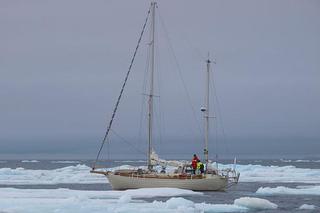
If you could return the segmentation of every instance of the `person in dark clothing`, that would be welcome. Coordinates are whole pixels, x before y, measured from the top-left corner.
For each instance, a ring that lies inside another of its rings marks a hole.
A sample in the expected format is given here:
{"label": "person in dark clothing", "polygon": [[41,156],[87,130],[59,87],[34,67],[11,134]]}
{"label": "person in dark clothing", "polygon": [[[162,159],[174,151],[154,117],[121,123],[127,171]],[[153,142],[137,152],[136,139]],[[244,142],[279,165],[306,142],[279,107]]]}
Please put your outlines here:
{"label": "person in dark clothing", "polygon": [[204,165],[201,161],[200,164],[200,171],[202,175],[204,172]]}
{"label": "person in dark clothing", "polygon": [[197,163],[196,175],[197,174],[203,174],[204,172],[204,164],[199,160]]}

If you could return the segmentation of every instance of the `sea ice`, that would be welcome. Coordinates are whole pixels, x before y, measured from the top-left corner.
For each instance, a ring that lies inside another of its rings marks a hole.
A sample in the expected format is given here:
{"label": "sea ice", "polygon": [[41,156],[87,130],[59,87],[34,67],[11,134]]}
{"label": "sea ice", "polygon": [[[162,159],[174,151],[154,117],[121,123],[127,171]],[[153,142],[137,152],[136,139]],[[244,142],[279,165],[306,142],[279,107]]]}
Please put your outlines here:
{"label": "sea ice", "polygon": [[255,192],[258,194],[269,195],[280,194],[289,195],[287,194],[294,195],[320,195],[320,185],[314,185],[310,186],[302,186],[295,188],[291,188],[282,186],[274,187],[276,188],[266,187],[261,187]]}
{"label": "sea ice", "polygon": [[184,196],[188,196],[195,195],[199,196],[203,194],[202,192],[195,192],[191,190],[180,189],[174,188],[150,188],[132,189],[121,191],[91,191],[73,190],[64,188],[54,189],[28,189],[4,188],[0,188],[0,197],[13,198],[17,197],[20,198],[40,198],[47,197],[59,199],[64,199],[69,197],[73,197],[77,196],[86,197],[90,199],[107,199],[111,198],[116,199],[123,197],[122,200],[126,200],[124,196],[129,196],[132,198],[144,198],[161,197]]}
{"label": "sea ice", "polygon": [[306,210],[313,210],[317,207],[314,205],[304,204],[300,206],[299,209]]}
{"label": "sea ice", "polygon": [[35,185],[44,184],[52,184],[67,183],[71,183],[75,184],[76,183],[80,184],[89,183],[106,183],[107,179],[103,175],[93,174],[90,173],[90,167],[83,165],[77,165],[75,166],[70,166],[57,169],[49,170],[36,170],[20,168],[13,169],[9,168],[0,168],[0,184],[5,185],[18,185],[37,184]]}
{"label": "sea ice", "polygon": [[182,197],[178,197],[176,198],[170,198],[170,199],[166,201],[166,207],[170,209],[176,209],[180,207],[181,206],[183,206],[187,208],[193,208],[195,207],[194,202],[191,201],[183,198]]}
{"label": "sea ice", "polygon": [[40,161],[36,160],[23,160],[20,162],[25,163],[37,163]]}
{"label": "sea ice", "polygon": [[185,213],[190,212],[194,213],[201,212],[246,212],[252,209],[274,209],[277,205],[263,199],[253,198],[241,198],[234,201],[234,204],[220,204],[196,203],[181,197],[173,197],[165,201],[158,201],[148,202],[141,200],[135,200],[138,198],[144,198],[152,196],[166,196],[201,195],[202,193],[185,190],[169,188],[147,189],[143,189],[120,191],[88,191],[64,189],[26,189],[0,188],[0,210],[5,212],[26,213],[71,213],[75,212],[80,213],[94,212],[92,213],[125,212],[135,212],[174,213],[178,212]]}
{"label": "sea ice", "polygon": [[249,197],[242,197],[240,198],[235,200],[234,203],[235,205],[242,206],[246,207],[250,209],[277,209],[278,206],[275,204],[265,199]]}
{"label": "sea ice", "polygon": [[67,164],[80,163],[80,161],[69,161],[65,160],[67,161],[51,161],[51,163],[58,164]]}
{"label": "sea ice", "polygon": [[310,162],[310,160],[297,160],[294,162]]}
{"label": "sea ice", "polygon": [[[312,183],[320,183],[320,169],[298,168],[294,166],[270,166],[254,165],[248,164],[250,165],[237,165],[236,168],[239,173],[240,171],[240,177],[239,181],[242,182],[289,182]],[[232,168],[233,165],[220,165],[219,163],[219,168]]]}
{"label": "sea ice", "polygon": [[118,201],[119,204],[124,204],[129,203],[132,199],[130,195],[125,194],[121,196]]}
{"label": "sea ice", "polygon": [[292,160],[280,159],[281,162],[287,162],[285,163],[292,162]]}
{"label": "sea ice", "polygon": [[125,163],[144,163],[147,161],[145,160],[117,160],[113,162],[115,162],[120,163],[118,162]]}

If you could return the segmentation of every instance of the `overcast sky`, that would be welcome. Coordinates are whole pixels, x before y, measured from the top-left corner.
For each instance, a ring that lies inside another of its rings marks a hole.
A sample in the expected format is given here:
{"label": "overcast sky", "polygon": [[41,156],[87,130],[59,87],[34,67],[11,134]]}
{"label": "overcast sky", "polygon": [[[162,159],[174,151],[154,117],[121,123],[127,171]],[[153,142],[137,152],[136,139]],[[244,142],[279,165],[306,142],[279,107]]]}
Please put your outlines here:
{"label": "overcast sky", "polygon": [[[203,147],[203,140],[199,128],[203,127],[200,109],[204,99],[205,57],[209,51],[211,56],[217,62],[213,68],[215,85],[221,113],[214,114],[212,127],[217,127],[218,137],[214,128],[211,132],[211,153],[226,154],[272,155],[306,154],[317,155],[320,149],[320,1],[258,0],[247,1],[159,1],[158,19],[157,23],[156,40],[156,92],[161,97],[156,99],[155,146],[160,154],[174,156],[176,152],[191,156],[195,152],[200,154]],[[130,61],[151,1],[84,1],[80,0],[62,1],[32,1],[5,0],[0,2],[0,150],[1,159],[14,156],[18,158],[33,157],[95,157]],[[146,145],[145,108],[143,90],[149,34],[148,30],[144,37],[113,127],[114,131],[138,148],[144,150]],[[133,149],[112,133],[110,153],[136,153]],[[190,99],[186,93],[179,75],[179,68],[187,87]],[[222,123],[226,137],[226,142],[222,141]],[[166,39],[167,30],[171,45]],[[194,116],[190,102],[195,110]],[[174,54],[178,63],[177,67]]]}

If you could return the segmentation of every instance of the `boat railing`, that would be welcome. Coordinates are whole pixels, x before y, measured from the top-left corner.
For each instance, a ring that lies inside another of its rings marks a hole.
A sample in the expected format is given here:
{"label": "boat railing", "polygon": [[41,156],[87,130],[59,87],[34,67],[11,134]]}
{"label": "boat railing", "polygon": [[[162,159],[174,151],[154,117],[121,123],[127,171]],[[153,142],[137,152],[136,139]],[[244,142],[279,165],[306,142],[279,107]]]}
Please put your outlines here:
{"label": "boat railing", "polygon": [[221,174],[221,175],[225,176],[228,180],[228,187],[232,186],[233,185],[238,183],[240,175],[241,174],[234,169],[229,168],[227,169],[220,170]]}

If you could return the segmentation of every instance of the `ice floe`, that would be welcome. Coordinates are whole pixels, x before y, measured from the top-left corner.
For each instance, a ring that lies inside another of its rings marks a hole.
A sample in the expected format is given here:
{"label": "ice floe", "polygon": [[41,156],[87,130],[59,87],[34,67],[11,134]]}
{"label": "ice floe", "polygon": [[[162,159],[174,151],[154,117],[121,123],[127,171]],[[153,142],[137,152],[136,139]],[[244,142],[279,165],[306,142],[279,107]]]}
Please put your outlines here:
{"label": "ice floe", "polygon": [[250,209],[277,209],[278,206],[275,204],[265,199],[250,197],[241,197],[243,198],[236,199],[234,202],[235,205],[242,206],[246,207]]}
{"label": "ice floe", "polygon": [[20,162],[25,163],[37,163],[40,161],[36,160],[23,160]]}
{"label": "ice floe", "polygon": [[148,202],[138,199],[145,198],[150,198],[150,196],[184,196],[201,195],[202,193],[185,190],[169,188],[142,189],[121,191],[90,191],[63,189],[26,189],[4,188],[0,188],[0,210],[3,212],[28,213],[30,212],[35,213],[46,212],[51,213],[86,212],[93,212],[97,213],[102,212],[150,212],[157,213],[192,212],[246,212],[251,210],[264,209],[274,209],[278,206],[268,201],[268,200],[256,198],[240,198],[235,200],[233,204],[219,204],[197,203],[182,197],[172,197],[165,201],[155,201]]}
{"label": "ice floe", "polygon": [[314,185],[310,186],[299,186],[296,188],[291,188],[282,186],[274,187],[276,188],[264,187],[260,187],[256,192],[257,194],[270,195],[278,194],[291,195],[320,195],[320,185]]}
{"label": "ice floe", "polygon": [[151,188],[131,189],[123,191],[100,191],[78,190],[73,190],[65,188],[53,189],[27,189],[5,188],[0,188],[0,197],[13,198],[17,197],[20,198],[41,198],[48,197],[58,199],[65,199],[71,197],[85,197],[89,199],[121,199],[122,201],[127,200],[131,200],[131,198],[144,198],[161,197],[184,196],[200,196],[204,193],[200,192],[195,192],[191,190],[180,189],[172,188]]}
{"label": "ice floe", "polygon": [[[253,165],[249,164],[247,165],[237,165],[236,169],[240,174],[240,182],[290,182],[311,183],[320,183],[320,169],[298,168],[294,166],[271,166]],[[220,168],[225,168],[230,167],[233,165],[219,165]]]}
{"label": "ice floe", "polygon": [[108,181],[103,175],[93,174],[90,173],[90,167],[83,165],[77,165],[75,166],[71,166],[50,170],[35,170],[20,168],[13,169],[9,168],[0,168],[0,184],[5,185],[12,185],[45,184],[74,183],[72,184],[97,183],[104,183]]}
{"label": "ice floe", "polygon": [[69,161],[65,160],[67,161],[51,161],[51,163],[58,164],[69,164],[80,163],[80,161]]}
{"label": "ice floe", "polygon": [[314,205],[304,204],[300,206],[299,209],[306,210],[312,210],[316,209],[316,206]]}
{"label": "ice floe", "polygon": [[287,163],[291,162],[300,163],[307,163],[311,162],[318,163],[320,162],[320,160],[314,160],[300,159],[296,160],[284,159],[280,159],[281,162],[286,162]]}
{"label": "ice floe", "polygon": [[307,160],[297,160],[294,162],[311,162],[313,161]]}
{"label": "ice floe", "polygon": [[113,162],[115,162],[120,163],[118,162],[125,163],[144,163],[147,161],[145,160],[117,160]]}
{"label": "ice floe", "polygon": [[281,162],[285,162],[288,163],[293,161],[289,159],[288,159],[280,159]]}

